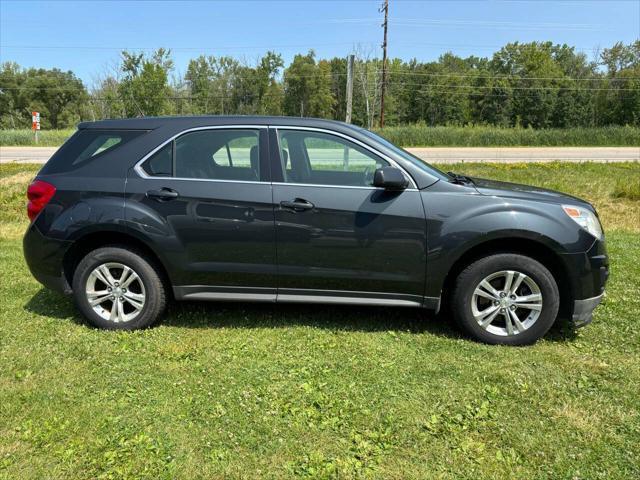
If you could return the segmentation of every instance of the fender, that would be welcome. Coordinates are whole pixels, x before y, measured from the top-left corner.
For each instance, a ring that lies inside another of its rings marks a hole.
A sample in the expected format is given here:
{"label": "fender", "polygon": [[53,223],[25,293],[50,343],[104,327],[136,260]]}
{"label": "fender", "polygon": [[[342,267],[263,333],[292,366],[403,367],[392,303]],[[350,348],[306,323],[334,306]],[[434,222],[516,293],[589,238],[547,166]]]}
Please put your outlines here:
{"label": "fender", "polygon": [[583,253],[593,246],[595,239],[585,231],[575,228],[575,224],[562,210],[559,204],[513,198],[503,199],[498,197],[479,194],[476,190],[467,186],[439,183],[444,185],[421,191],[427,218],[427,242],[428,248],[425,296],[439,296],[448,273],[458,260],[471,250],[485,243],[501,240],[512,242],[514,249],[518,249],[518,239],[534,242],[553,252],[559,257],[563,254]]}

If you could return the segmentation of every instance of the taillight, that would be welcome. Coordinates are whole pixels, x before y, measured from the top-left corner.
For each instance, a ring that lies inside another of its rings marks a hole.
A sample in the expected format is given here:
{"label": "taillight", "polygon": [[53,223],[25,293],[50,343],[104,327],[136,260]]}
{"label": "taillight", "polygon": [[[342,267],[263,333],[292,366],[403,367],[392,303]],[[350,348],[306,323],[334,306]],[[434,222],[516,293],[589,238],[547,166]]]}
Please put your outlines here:
{"label": "taillight", "polygon": [[51,199],[55,193],[56,187],[48,183],[40,180],[36,180],[29,185],[27,192],[27,196],[29,201],[27,207],[27,212],[30,220],[33,221]]}

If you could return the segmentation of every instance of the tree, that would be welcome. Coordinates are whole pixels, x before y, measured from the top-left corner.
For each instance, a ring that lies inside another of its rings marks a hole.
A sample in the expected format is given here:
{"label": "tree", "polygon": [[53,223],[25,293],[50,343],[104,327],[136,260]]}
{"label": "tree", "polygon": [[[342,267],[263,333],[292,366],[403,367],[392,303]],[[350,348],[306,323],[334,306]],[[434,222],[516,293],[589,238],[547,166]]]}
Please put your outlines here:
{"label": "tree", "polygon": [[346,92],[347,70],[347,59],[345,58],[334,57],[328,61],[331,74],[331,95],[333,99],[333,106],[331,116],[332,119],[344,121],[346,117]]}
{"label": "tree", "polygon": [[554,110],[560,83],[557,79],[564,74],[553,58],[553,47],[551,42],[534,42],[523,44],[516,42],[508,44],[494,55],[490,65],[493,73],[498,77],[507,76],[511,81],[512,91],[512,123],[539,128],[552,126],[552,114]]}
{"label": "tree", "polygon": [[361,102],[356,102],[354,108],[354,117],[364,119],[363,124],[370,129],[374,126],[379,110],[382,77],[381,72],[382,63],[378,58],[372,58],[371,50],[366,50],[359,47],[356,50],[354,66],[354,85],[357,84],[357,89]]}
{"label": "tree", "polygon": [[121,67],[123,78],[119,86],[119,93],[124,103],[126,116],[156,116],[165,113],[168,108],[168,100],[171,92],[168,82],[168,74],[173,68],[173,62],[170,57],[170,51],[160,48],[149,58],[143,53],[133,54],[126,51],[122,52],[123,61]]}
{"label": "tree", "polygon": [[307,55],[296,55],[291,64],[284,72],[284,109],[287,115],[296,116],[330,117],[334,101],[331,92],[331,67],[328,61],[321,61],[316,64],[314,51],[310,50]]}
{"label": "tree", "polygon": [[192,113],[212,113],[214,100],[213,96],[215,92],[213,84],[214,82],[214,73],[212,65],[215,61],[215,57],[206,57],[202,55],[197,58],[190,60],[185,77],[192,101]]}
{"label": "tree", "polygon": [[82,82],[71,71],[65,72],[58,69],[39,69],[31,68],[23,71],[16,63],[4,63],[0,72],[0,121],[3,128],[27,127],[31,125],[31,111],[37,111],[41,113],[41,124],[43,128],[66,128],[74,125],[82,118],[82,111],[87,99],[87,92]]}
{"label": "tree", "polygon": [[602,53],[600,58],[601,64],[607,68],[606,80],[605,84],[607,88],[599,98],[599,103],[606,117],[605,122],[615,124],[640,125],[640,39],[629,45],[617,43],[610,49],[605,49]]}
{"label": "tree", "polygon": [[22,87],[24,80],[24,74],[18,64],[11,62],[7,62],[2,64],[0,71],[0,128],[21,128],[27,126],[26,112],[28,108],[28,100]]}

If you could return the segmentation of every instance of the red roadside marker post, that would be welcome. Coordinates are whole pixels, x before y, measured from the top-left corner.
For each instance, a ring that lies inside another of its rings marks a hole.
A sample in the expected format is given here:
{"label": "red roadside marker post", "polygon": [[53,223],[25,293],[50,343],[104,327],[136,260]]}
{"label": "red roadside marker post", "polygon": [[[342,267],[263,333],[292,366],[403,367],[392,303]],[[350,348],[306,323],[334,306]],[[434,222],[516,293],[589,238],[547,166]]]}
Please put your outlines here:
{"label": "red roadside marker post", "polygon": [[40,129],[40,113],[38,112],[32,112],[32,129],[34,132],[35,138],[35,142],[37,145],[38,141],[38,132]]}

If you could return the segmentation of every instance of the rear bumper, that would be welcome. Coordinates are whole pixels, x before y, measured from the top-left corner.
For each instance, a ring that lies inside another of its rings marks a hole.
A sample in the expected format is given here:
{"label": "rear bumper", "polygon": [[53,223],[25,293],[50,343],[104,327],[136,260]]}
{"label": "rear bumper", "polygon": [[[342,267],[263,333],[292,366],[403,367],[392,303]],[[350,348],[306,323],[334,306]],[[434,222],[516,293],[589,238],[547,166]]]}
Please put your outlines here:
{"label": "rear bumper", "polygon": [[603,293],[595,297],[579,300],[575,300],[574,303],[572,319],[572,323],[575,328],[585,326],[591,322],[594,309],[600,304],[605,294]]}
{"label": "rear bumper", "polygon": [[71,242],[52,239],[41,234],[35,224],[31,224],[24,236],[23,241],[23,253],[27,264],[32,274],[43,286],[56,291],[64,293],[71,293],[71,288],[63,273],[63,264],[64,256]]}

